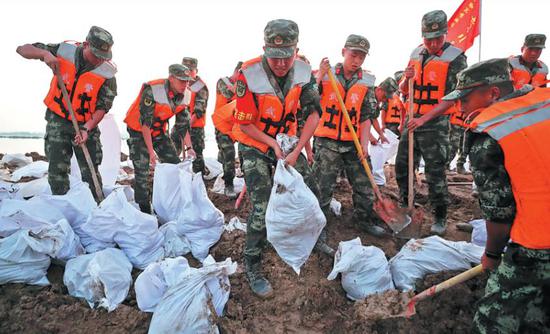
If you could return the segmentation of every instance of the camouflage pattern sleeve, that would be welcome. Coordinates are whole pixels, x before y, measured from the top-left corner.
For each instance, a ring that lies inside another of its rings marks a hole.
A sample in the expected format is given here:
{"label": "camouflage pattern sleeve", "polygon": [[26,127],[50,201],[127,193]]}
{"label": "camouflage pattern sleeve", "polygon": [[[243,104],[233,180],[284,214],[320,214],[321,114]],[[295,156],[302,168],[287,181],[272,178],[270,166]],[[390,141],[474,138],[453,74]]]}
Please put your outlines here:
{"label": "camouflage pattern sleeve", "polygon": [[209,96],[209,93],[206,84],[203,88],[198,91],[195,100],[194,112],[196,116],[196,118],[202,118],[206,112],[207,104]]}
{"label": "camouflage pattern sleeve", "polygon": [[232,99],[234,95],[234,92],[230,89],[229,88],[224,81],[220,78],[217,83],[216,90],[217,88],[217,93],[221,94],[222,95],[227,99]]}
{"label": "camouflage pattern sleeve", "polygon": [[504,154],[497,141],[485,134],[479,134],[466,131],[465,152],[469,152],[469,157],[472,165],[474,181],[478,188],[480,208],[485,219],[495,223],[512,224],[516,213],[516,207],[509,176],[504,166]]}
{"label": "camouflage pattern sleeve", "polygon": [[103,110],[106,114],[111,109],[114,99],[117,95],[117,87],[116,78],[115,77],[106,80],[101,87],[98,94],[96,105],[96,110]]}
{"label": "camouflage pattern sleeve", "polygon": [[38,42],[32,44],[33,46],[41,49],[46,50],[53,54],[55,56],[57,56],[57,51],[59,47],[60,44],[59,43],[53,44],[46,44]]}
{"label": "camouflage pattern sleeve", "polygon": [[322,111],[320,101],[319,89],[314,76],[312,75],[309,83],[305,84],[302,88],[300,97],[301,115],[302,119],[305,120],[314,112],[316,112],[321,116]]}
{"label": "camouflage pattern sleeve", "polygon": [[464,69],[468,68],[467,62],[467,58],[465,54],[462,54],[459,56],[449,64],[449,68],[448,71],[446,84],[445,95],[449,94],[451,91],[455,90],[457,83],[457,74]]}
{"label": "camouflage pattern sleeve", "polygon": [[144,84],[142,91],[139,109],[140,109],[140,124],[151,127],[153,120],[154,111],[155,107],[155,103],[152,90],[150,85]]}
{"label": "camouflage pattern sleeve", "polygon": [[179,113],[175,116],[174,132],[178,135],[178,138],[184,138],[186,134],[190,131],[190,120],[189,111],[186,107],[186,109]]}
{"label": "camouflage pattern sleeve", "polygon": [[378,107],[378,103],[376,99],[374,91],[374,87],[369,87],[362,104],[360,118],[359,122],[361,123],[367,120],[370,120],[378,118],[380,111]]}

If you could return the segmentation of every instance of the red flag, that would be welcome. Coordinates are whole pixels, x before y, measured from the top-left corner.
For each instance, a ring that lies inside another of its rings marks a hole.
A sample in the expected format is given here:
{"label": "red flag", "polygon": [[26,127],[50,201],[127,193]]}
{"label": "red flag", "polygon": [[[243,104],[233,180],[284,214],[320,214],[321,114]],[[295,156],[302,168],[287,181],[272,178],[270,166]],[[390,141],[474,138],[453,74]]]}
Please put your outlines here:
{"label": "red flag", "polygon": [[473,45],[475,37],[480,34],[480,0],[464,0],[448,22],[448,29],[447,40],[455,46],[465,51]]}

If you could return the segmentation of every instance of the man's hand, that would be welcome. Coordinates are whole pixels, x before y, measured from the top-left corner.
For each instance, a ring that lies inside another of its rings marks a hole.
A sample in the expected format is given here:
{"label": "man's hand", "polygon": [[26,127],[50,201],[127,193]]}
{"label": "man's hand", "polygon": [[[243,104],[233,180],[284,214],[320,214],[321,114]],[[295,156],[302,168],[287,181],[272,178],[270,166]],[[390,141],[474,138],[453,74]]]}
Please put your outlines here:
{"label": "man's hand", "polygon": [[54,73],[58,73],[57,72],[59,65],[58,59],[54,55],[49,52],[45,52],[45,53],[42,60],[43,60],[44,63],[51,68]]}
{"label": "man's hand", "polygon": [[155,152],[149,153],[149,158],[150,170],[153,171],[155,170],[157,159]]}
{"label": "man's hand", "polygon": [[277,160],[280,160],[285,158],[283,153],[282,150],[278,144],[278,143],[274,142],[276,143],[272,146],[272,150],[273,149]]}
{"label": "man's hand", "polygon": [[389,144],[389,140],[383,135],[380,135],[379,140],[381,142],[384,144],[384,143]]}
{"label": "man's hand", "polygon": [[287,155],[285,159],[285,163],[291,166],[295,166],[295,165],[300,154],[300,152],[296,149],[295,148],[292,152]]}
{"label": "man's hand", "polygon": [[322,78],[327,74],[330,69],[330,65],[329,61],[327,57],[323,57],[321,61],[319,67],[319,72],[320,78]]}
{"label": "man's hand", "polygon": [[362,149],[362,155],[360,154],[358,155],[360,160],[367,159],[369,157],[368,144],[366,145],[361,145]]}
{"label": "man's hand", "polygon": [[501,259],[494,259],[487,257],[484,253],[481,259],[481,263],[484,271],[494,271],[499,265],[501,261]]}
{"label": "man's hand", "polygon": [[371,145],[376,146],[378,144],[378,140],[371,134],[369,134],[369,141]]}
{"label": "man's hand", "polygon": [[88,138],[88,132],[85,130],[79,130],[79,132],[75,135],[74,142],[77,145],[85,144]]}
{"label": "man's hand", "polygon": [[407,123],[407,127],[409,131],[413,131],[418,128],[424,125],[425,123],[424,117],[419,117],[421,118],[414,118]]}
{"label": "man's hand", "polygon": [[404,76],[408,79],[410,79],[414,77],[415,75],[415,71],[414,66],[409,66],[405,69],[404,74]]}
{"label": "man's hand", "polygon": [[306,150],[307,160],[309,165],[312,165],[314,161],[314,155],[311,149],[310,150]]}

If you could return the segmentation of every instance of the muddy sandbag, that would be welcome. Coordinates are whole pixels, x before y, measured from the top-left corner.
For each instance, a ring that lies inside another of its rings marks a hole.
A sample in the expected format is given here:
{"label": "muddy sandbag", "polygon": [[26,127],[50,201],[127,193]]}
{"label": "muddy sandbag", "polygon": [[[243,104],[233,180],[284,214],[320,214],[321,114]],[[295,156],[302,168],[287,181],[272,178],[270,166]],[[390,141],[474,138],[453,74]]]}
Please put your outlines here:
{"label": "muddy sandbag", "polygon": [[46,276],[50,263],[50,255],[54,250],[54,241],[49,238],[41,239],[33,235],[27,230],[19,230],[8,237],[0,240],[0,284],[11,283],[24,283],[34,285],[48,285],[50,284]]}
{"label": "muddy sandbag", "polygon": [[423,239],[412,239],[407,242],[400,251],[389,262],[394,283],[397,288],[403,291],[414,290],[416,281],[423,278],[427,274],[431,274],[443,271],[466,270],[471,268],[473,264],[479,264],[485,248],[464,241],[456,242],[446,240],[438,236],[431,236]]}
{"label": "muddy sandbag", "polygon": [[322,230],[326,224],[326,219],[313,192],[308,188],[299,172],[291,166],[286,166],[284,160],[279,160],[275,172],[272,189],[265,216],[267,234],[267,238],[283,261],[292,267],[296,273],[300,274],[300,268],[307,260]]}
{"label": "muddy sandbag", "polygon": [[131,272],[132,265],[126,256],[120,249],[109,248],[92,254],[82,255],[68,261],[66,265],[63,280],[68,289],[70,295],[80,298],[85,298],[91,308],[102,307],[106,309],[110,312],[117,308],[119,304],[123,302],[127,295],[132,282]]}
{"label": "muddy sandbag", "polygon": [[169,222],[163,225],[158,229],[164,236],[164,257],[176,257],[181,256],[187,254],[191,251],[191,245],[187,238],[183,235],[179,235],[177,224],[176,222]]}
{"label": "muddy sandbag", "polygon": [[12,174],[11,181],[16,182],[20,181],[24,177],[41,178],[48,174],[48,169],[49,163],[45,161],[35,161],[23,167],[18,169]]}
{"label": "muddy sandbag", "polygon": [[13,154],[5,154],[0,161],[0,164],[5,164],[14,165],[18,167],[22,167],[27,165],[33,162],[32,157],[28,157],[21,153],[15,153]]}
{"label": "muddy sandbag", "polygon": [[219,333],[217,326],[212,320],[214,316],[212,310],[219,316],[223,315],[222,311],[229,297],[230,289],[228,276],[236,272],[237,264],[229,258],[221,262],[215,262],[210,258],[205,259],[203,268],[189,268],[180,278],[180,282],[168,288],[156,307],[149,328],[149,333],[153,334],[160,333]]}
{"label": "muddy sandbag", "polygon": [[353,300],[362,300],[371,294],[380,293],[394,288],[388,262],[383,251],[377,247],[371,246],[363,246],[359,237],[352,240],[340,242],[335,257],[333,269],[326,279],[330,280],[334,280],[340,272],[342,276],[342,286],[347,293],[347,297]]}

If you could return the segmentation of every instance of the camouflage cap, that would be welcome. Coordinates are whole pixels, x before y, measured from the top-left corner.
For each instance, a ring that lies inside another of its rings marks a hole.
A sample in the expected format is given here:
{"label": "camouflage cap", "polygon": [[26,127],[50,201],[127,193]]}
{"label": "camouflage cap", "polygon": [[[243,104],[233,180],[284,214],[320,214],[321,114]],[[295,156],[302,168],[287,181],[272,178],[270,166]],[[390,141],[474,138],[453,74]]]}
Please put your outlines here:
{"label": "camouflage cap", "polygon": [[382,89],[383,89],[388,99],[393,97],[393,96],[398,89],[398,87],[397,83],[394,78],[390,77],[388,77],[377,86]]}
{"label": "camouflage cap", "polygon": [[283,19],[278,19],[276,20],[269,21],[264,29],[265,56],[269,58],[287,58],[292,56],[296,48],[298,41],[299,31],[298,26],[294,21]]}
{"label": "camouflage cap", "polygon": [[448,101],[456,100],[469,94],[475,89],[479,87],[506,82],[511,82],[511,77],[508,59],[504,58],[497,58],[477,63],[463,70],[457,74],[458,83],[455,90],[443,97],[443,100]]}
{"label": "camouflage cap", "polygon": [[367,54],[368,54],[370,48],[370,44],[368,40],[364,36],[352,34],[348,36],[344,47],[347,49],[361,51]]}
{"label": "camouflage cap", "polygon": [[173,64],[169,66],[169,75],[173,76],[179,80],[184,81],[189,81],[194,79],[191,76],[190,70],[187,66],[180,64]]}
{"label": "camouflage cap", "polygon": [[243,64],[243,62],[241,61],[239,61],[236,66],[234,70],[235,71],[239,71],[241,68]]}
{"label": "camouflage cap", "polygon": [[525,47],[536,48],[545,48],[546,35],[542,34],[530,34],[525,37],[524,45]]}
{"label": "camouflage cap", "polygon": [[400,82],[403,76],[404,72],[405,71],[396,71],[394,74],[394,78],[396,82]]}
{"label": "camouflage cap", "polygon": [[111,34],[106,30],[100,27],[96,26],[92,26],[89,31],[86,40],[89,44],[92,52],[96,57],[106,60],[111,60],[112,56],[111,48],[114,42]]}
{"label": "camouflage cap", "polygon": [[196,58],[190,57],[184,57],[182,60],[182,65],[188,66],[187,67],[191,70],[196,70],[198,65],[198,61]]}
{"label": "camouflage cap", "polygon": [[447,17],[444,11],[440,10],[436,10],[426,13],[422,18],[422,37],[430,39],[431,38],[435,38],[443,35],[447,33],[448,25],[447,21]]}

